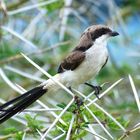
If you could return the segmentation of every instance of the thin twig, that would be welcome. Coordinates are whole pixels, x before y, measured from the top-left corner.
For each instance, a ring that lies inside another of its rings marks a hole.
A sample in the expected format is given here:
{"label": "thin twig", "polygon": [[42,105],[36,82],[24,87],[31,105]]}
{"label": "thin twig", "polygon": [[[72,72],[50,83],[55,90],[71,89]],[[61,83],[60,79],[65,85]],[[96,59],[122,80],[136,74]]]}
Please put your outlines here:
{"label": "thin twig", "polygon": [[62,18],[61,16],[61,25],[60,30],[59,39],[61,42],[64,38],[64,36],[65,32],[68,19],[68,17],[71,12],[71,8],[70,7],[72,3],[73,0],[64,0],[65,4],[64,8],[63,9],[63,14],[61,14]]}
{"label": "thin twig", "polygon": [[52,108],[48,108],[50,109],[26,109],[22,112],[39,112],[52,111],[62,111],[62,109]]}
{"label": "thin twig", "polygon": [[[93,100],[90,99],[85,96],[85,95],[78,91],[74,89],[73,88],[74,91],[83,97],[90,102],[87,106],[91,104],[92,104],[102,111],[104,113],[111,119],[113,120],[111,121],[114,121],[125,133],[126,131],[126,130],[116,119],[103,108],[96,103],[94,102],[97,101],[97,98],[96,98]],[[99,94],[100,99],[102,97],[110,91],[108,90],[110,90],[115,86],[123,80],[121,79],[117,81],[113,84],[105,91],[100,95]]]}
{"label": "thin twig", "polygon": [[[60,46],[67,45],[71,42],[69,41],[64,41],[66,42],[61,42],[47,48],[33,52],[25,54],[28,56],[38,55],[46,52],[51,51],[56,48]],[[17,54],[17,55],[10,57],[6,59],[0,61],[0,65],[11,62],[12,61],[18,60],[24,57],[20,54]]]}
{"label": "thin twig", "polygon": [[58,136],[52,139],[55,140],[60,140],[60,138],[62,138],[65,134],[67,132],[65,132],[63,133]]}
{"label": "thin twig", "polygon": [[[1,68],[0,69],[0,74],[6,83],[13,89],[19,93],[22,94],[26,92],[26,90],[22,88],[22,89],[16,86],[10,81]],[[39,100],[37,100],[37,104],[38,103],[43,107],[46,109],[49,109],[49,107]],[[56,114],[56,113],[52,111],[49,112],[56,118],[59,116],[57,115]],[[63,124],[66,125],[66,124],[62,119],[58,120]]]}
{"label": "thin twig", "polygon": [[134,128],[130,130],[129,130],[122,135],[118,140],[122,140],[129,136],[130,135],[134,132],[140,130],[140,126]]}
{"label": "thin twig", "polygon": [[100,121],[95,115],[88,107],[84,105],[87,110],[98,123],[107,135],[112,139],[115,139],[113,137],[109,132],[103,125]]}
{"label": "thin twig", "polygon": [[44,134],[41,138],[41,140],[44,140],[45,138],[53,127],[55,126],[58,121],[67,110],[71,105],[74,101],[74,97],[63,110],[59,115],[54,121],[49,128]]}
{"label": "thin twig", "polygon": [[[118,84],[124,79],[122,78],[120,79],[113,84],[100,95],[99,96],[100,99],[102,97],[107,93]],[[87,105],[87,106],[91,106],[90,105],[98,100],[96,97],[94,100],[91,100],[93,101],[88,104]]]}
{"label": "thin twig", "polygon": [[[100,138],[96,136],[96,135],[98,135],[94,129],[93,128],[91,124],[88,124],[88,126],[91,132],[95,134],[97,134],[94,136],[95,138],[95,140],[100,140]],[[83,116],[85,121],[88,122],[88,120],[86,116],[84,114]]]}
{"label": "thin twig", "polygon": [[45,81],[46,81],[46,80],[38,77],[34,75],[33,77],[33,75],[20,70],[9,66],[6,66],[3,68],[12,72],[14,72],[20,75],[33,80],[36,81],[41,82],[41,83]]}
{"label": "thin twig", "polygon": [[138,109],[140,113],[140,102],[138,94],[136,90],[136,87],[135,86],[132,78],[130,74],[129,77],[130,82],[134,95],[138,108]]}
{"label": "thin twig", "polygon": [[17,8],[21,6],[23,4],[29,1],[27,0],[19,0],[21,1],[16,1],[16,3],[13,3],[13,2],[9,4],[7,4],[7,8],[8,10],[12,10]]}
{"label": "thin twig", "polygon": [[83,129],[90,133],[104,140],[109,140],[99,135],[94,133],[88,129],[87,128]]}
{"label": "thin twig", "polygon": [[73,114],[71,121],[69,125],[69,128],[67,133],[66,138],[65,140],[70,140],[72,128],[72,124],[73,126],[75,116]]}
{"label": "thin twig", "polygon": [[11,11],[8,12],[8,15],[12,15],[23,12],[30,10],[31,10],[40,6],[43,6],[48,5],[54,2],[59,1],[57,0],[50,0],[48,1],[42,2],[28,6],[15,10]]}
{"label": "thin twig", "polygon": [[27,60],[39,70],[45,75],[58,85],[68,93],[72,96],[74,97],[74,95],[70,90],[57,80],[55,79],[57,78],[53,78],[58,75],[52,76],[38,65],[34,62],[28,57],[24,54],[22,53],[21,53],[24,57],[25,59],[26,57],[26,61]]}
{"label": "thin twig", "polygon": [[1,26],[2,29],[10,33],[18,38],[24,42],[28,45],[28,48],[30,45],[31,49],[39,50],[38,49],[38,47],[30,41],[28,40],[24,37],[10,28],[3,26]]}

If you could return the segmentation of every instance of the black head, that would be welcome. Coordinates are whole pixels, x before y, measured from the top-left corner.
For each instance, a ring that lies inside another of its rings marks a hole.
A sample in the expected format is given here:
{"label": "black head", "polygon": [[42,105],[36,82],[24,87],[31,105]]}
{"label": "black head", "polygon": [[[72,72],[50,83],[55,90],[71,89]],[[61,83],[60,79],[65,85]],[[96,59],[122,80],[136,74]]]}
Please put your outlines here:
{"label": "black head", "polygon": [[120,34],[116,32],[111,30],[110,28],[104,25],[95,25],[88,27],[84,32],[84,34],[88,34],[88,36],[90,36],[93,41],[94,41],[100,37],[104,35],[106,35],[108,37],[113,37],[118,35]]}

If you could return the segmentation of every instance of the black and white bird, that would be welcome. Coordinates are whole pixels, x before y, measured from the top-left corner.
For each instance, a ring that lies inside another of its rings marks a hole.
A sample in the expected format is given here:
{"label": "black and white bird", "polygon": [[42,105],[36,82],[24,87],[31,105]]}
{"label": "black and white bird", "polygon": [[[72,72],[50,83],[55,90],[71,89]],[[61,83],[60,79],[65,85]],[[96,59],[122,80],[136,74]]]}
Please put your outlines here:
{"label": "black and white bird", "polygon": [[[108,59],[107,42],[110,37],[113,37],[119,35],[117,32],[113,31],[108,27],[104,25],[92,25],[85,30],[81,36],[78,44],[68,56],[63,60],[59,66],[58,71],[58,72],[53,78],[57,80],[61,83],[67,87],[74,87],[84,83],[94,88],[95,88],[95,93],[98,94],[100,88],[94,86],[87,83],[86,83],[89,79],[94,78],[105,65],[106,64]],[[34,102],[39,98],[46,93],[53,92],[54,92],[60,89],[61,87],[54,82],[53,80],[49,79],[48,80],[36,87],[28,91],[22,95],[15,98],[11,100],[0,106],[0,123],[2,123],[17,113],[20,112],[26,108]]]}

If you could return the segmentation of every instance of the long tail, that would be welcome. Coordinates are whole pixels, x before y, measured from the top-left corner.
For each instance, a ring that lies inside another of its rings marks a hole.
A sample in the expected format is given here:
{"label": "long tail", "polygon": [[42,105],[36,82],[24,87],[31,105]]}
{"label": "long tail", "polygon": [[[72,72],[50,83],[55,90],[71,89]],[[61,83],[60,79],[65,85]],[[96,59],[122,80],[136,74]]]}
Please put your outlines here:
{"label": "long tail", "polygon": [[0,123],[3,123],[4,122],[17,113],[20,112],[26,108],[30,105],[47,92],[47,89],[43,89],[43,88],[41,85],[40,87],[36,87],[19,96],[11,100],[0,106]]}

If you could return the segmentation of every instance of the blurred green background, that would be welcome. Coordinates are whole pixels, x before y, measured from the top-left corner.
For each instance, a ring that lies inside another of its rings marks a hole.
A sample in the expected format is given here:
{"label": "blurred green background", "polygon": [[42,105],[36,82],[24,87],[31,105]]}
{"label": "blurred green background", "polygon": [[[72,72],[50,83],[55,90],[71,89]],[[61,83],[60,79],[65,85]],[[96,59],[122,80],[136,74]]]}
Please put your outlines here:
{"label": "blurred green background", "polygon": [[[129,121],[128,130],[132,128],[135,124],[139,123],[139,114],[135,99],[130,84],[128,77],[128,73],[132,75],[138,94],[140,90],[140,42],[140,0],[62,0],[50,0],[46,1],[40,0],[2,0],[0,4],[0,66],[10,80],[15,84],[15,83],[23,87],[28,90],[37,85],[42,81],[47,78],[27,61],[19,54],[22,52],[29,56],[33,60],[52,75],[56,74],[58,66],[62,60],[76,45],[82,32],[89,26],[95,24],[104,24],[119,32],[119,36],[109,41],[108,46],[110,57],[106,66],[95,79],[93,79],[89,82],[100,85],[105,82],[109,82],[109,84],[105,86],[103,90],[108,87],[120,78],[125,78],[112,92],[101,99],[98,103],[111,113],[114,117],[121,116],[127,121]],[[68,103],[69,98],[68,94],[61,93],[53,95],[45,95],[42,100],[44,102],[51,107],[54,107],[57,103],[64,102]],[[8,86],[4,80],[0,76],[0,98],[6,100],[6,101],[11,99],[18,95],[18,93]],[[139,140],[140,133],[137,131],[125,139],[132,140]],[[0,129],[5,128],[10,125],[14,125],[16,124],[13,120],[9,120],[0,126]],[[82,85],[81,84],[80,90],[87,94],[92,90]],[[117,137],[120,132],[112,131]],[[32,79],[34,76],[38,80]],[[19,125],[20,130],[23,126]]]}

